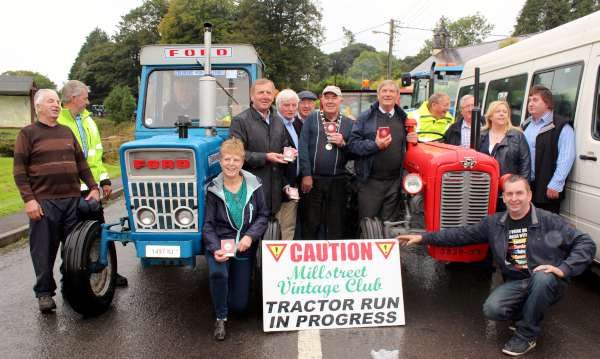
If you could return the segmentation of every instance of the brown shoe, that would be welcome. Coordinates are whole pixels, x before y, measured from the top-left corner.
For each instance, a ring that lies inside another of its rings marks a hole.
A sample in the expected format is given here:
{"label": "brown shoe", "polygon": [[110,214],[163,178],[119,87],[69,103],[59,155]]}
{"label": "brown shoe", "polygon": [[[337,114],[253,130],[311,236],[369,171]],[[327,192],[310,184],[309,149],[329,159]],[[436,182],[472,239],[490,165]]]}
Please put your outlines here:
{"label": "brown shoe", "polygon": [[42,297],[38,297],[38,303],[40,312],[45,313],[43,314],[51,313],[54,308],[55,310],[56,306],[56,305],[52,297],[50,296],[40,296]]}

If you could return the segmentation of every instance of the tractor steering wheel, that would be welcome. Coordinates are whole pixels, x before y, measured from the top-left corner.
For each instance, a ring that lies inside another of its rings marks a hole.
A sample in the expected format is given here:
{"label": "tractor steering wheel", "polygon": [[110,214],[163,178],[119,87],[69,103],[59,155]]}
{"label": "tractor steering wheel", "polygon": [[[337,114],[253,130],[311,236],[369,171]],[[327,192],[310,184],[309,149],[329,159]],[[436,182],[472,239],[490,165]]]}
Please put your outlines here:
{"label": "tractor steering wheel", "polygon": [[419,140],[418,142],[420,143],[435,142],[441,143],[445,143],[446,137],[444,133],[435,132],[429,131],[417,131],[417,135],[424,134],[433,134],[441,137],[427,141],[423,141]]}

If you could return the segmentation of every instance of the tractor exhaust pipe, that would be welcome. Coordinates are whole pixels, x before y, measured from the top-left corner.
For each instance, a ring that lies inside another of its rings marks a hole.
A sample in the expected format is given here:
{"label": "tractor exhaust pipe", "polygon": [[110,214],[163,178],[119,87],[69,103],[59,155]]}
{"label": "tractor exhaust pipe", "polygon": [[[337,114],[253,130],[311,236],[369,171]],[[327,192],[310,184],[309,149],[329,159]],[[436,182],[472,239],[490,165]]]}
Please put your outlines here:
{"label": "tractor exhaust pipe", "polygon": [[206,136],[214,136],[216,124],[216,92],[217,88],[216,79],[211,76],[211,57],[212,35],[212,24],[208,23],[204,23],[204,38],[205,54],[204,75],[199,80],[199,121],[200,127],[206,128]]}
{"label": "tractor exhaust pipe", "polygon": [[471,131],[470,149],[478,150],[480,146],[481,110],[479,106],[480,101],[479,96],[480,69],[481,68],[475,66],[474,83],[473,90],[474,102],[474,106],[472,110]]}

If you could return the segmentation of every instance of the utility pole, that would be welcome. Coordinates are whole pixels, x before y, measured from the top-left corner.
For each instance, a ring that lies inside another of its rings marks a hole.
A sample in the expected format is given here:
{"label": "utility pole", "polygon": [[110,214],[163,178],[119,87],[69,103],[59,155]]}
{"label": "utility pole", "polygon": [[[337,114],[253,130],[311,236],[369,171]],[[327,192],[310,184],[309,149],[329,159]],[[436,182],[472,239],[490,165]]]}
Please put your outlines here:
{"label": "utility pole", "polygon": [[392,77],[392,56],[393,50],[394,36],[395,28],[394,23],[394,19],[390,19],[389,43],[388,55],[387,70],[387,79],[391,79]]}

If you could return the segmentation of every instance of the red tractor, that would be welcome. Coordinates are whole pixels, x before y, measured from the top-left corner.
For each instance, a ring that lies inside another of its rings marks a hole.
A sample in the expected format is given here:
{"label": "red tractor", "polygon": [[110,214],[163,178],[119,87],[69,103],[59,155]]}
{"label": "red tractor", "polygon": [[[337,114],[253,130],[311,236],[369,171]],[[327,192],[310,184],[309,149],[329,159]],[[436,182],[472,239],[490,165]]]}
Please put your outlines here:
{"label": "red tractor", "polygon": [[[409,144],[404,163],[406,174],[403,181],[404,192],[406,193],[405,209],[406,213],[404,220],[399,222],[382,222],[376,218],[363,219],[361,224],[363,236],[369,238],[391,238],[399,234],[431,231],[477,223],[484,217],[495,212],[499,186],[499,166],[495,159],[474,150],[435,142]],[[487,243],[457,247],[446,247],[428,246],[429,255],[438,260],[448,262],[471,262],[483,260],[487,254]],[[406,124],[408,131],[412,131],[416,123],[411,119],[407,119]]]}

